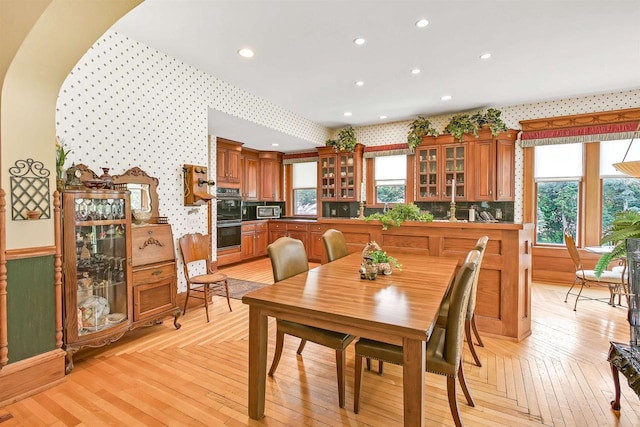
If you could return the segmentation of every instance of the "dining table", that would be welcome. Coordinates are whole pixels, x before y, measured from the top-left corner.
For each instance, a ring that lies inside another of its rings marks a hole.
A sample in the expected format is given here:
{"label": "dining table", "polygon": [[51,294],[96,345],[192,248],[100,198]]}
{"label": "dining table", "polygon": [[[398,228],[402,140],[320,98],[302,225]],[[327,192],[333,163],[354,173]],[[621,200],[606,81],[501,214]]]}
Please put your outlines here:
{"label": "dining table", "polygon": [[247,294],[243,297],[242,302],[249,305],[249,353],[248,414],[250,418],[258,420],[265,416],[266,371],[269,316],[321,328],[385,342],[403,347],[403,401],[405,426],[424,426],[425,386],[425,352],[426,344],[436,320],[441,300],[454,278],[459,258],[428,256],[425,251],[406,249],[395,249],[387,254],[395,257],[402,266],[402,270],[394,269],[391,275],[379,275],[373,280],[361,279],[360,268],[363,258],[361,253],[352,253],[344,257]]}

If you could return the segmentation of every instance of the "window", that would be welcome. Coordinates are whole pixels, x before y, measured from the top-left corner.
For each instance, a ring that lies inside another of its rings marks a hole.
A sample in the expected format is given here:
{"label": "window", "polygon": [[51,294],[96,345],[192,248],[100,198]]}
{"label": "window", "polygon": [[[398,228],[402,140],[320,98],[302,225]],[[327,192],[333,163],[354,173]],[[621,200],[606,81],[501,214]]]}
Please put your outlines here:
{"label": "window", "polygon": [[536,243],[564,245],[564,231],[568,230],[571,234],[576,235],[578,219],[578,207],[580,182],[583,174],[582,168],[583,160],[583,147],[582,143],[577,143],[535,147],[536,214]]}
{"label": "window", "polygon": [[374,173],[376,198],[376,203],[403,203],[405,199],[407,167],[405,155],[394,155],[390,156],[382,156],[374,158]]}
{"label": "window", "polygon": [[294,215],[317,215],[317,162],[293,163],[293,186]]}
{"label": "window", "polygon": [[[629,146],[629,140],[613,140],[600,142],[600,175],[602,182],[602,198],[601,202],[602,210],[602,233],[610,228],[611,224],[617,213],[626,210],[633,210],[640,211],[640,180],[628,177],[615,169],[612,164],[622,161]],[[640,144],[632,145],[626,157],[628,159],[636,159],[640,158]]]}

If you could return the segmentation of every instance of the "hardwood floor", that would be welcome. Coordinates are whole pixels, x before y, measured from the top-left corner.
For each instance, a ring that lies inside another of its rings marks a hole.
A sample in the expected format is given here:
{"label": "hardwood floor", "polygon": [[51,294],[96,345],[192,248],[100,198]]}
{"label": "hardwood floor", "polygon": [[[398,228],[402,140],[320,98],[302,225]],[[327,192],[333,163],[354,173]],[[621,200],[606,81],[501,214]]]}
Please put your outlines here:
{"label": "hardwood floor", "polygon": [[[383,377],[368,371],[364,376],[359,415],[353,414],[353,348],[349,349],[347,359],[347,400],[345,409],[338,408],[334,351],[309,343],[301,356],[296,357],[297,339],[287,337],[281,362],[274,378],[267,378],[266,418],[258,422],[247,417],[247,338],[248,308],[238,300],[231,300],[233,311],[229,313],[225,298],[215,297],[210,309],[211,321],[207,325],[203,308],[190,309],[181,320],[182,329],[174,330],[171,319],[153,327],[137,330],[110,346],[76,353],[75,368],[63,383],[36,395],[0,409],[1,426],[126,425],[283,426],[315,425],[389,426],[402,425],[402,368],[387,364]],[[624,307],[613,308],[602,302],[580,300],[577,313],[572,310],[573,300],[563,303],[567,287],[534,283],[532,301],[533,335],[519,343],[483,336],[485,347],[477,347],[483,366],[478,369],[465,347],[464,360],[465,375],[476,403],[475,409],[466,405],[462,395],[457,396],[463,422],[468,426],[640,426],[640,401],[621,376],[621,412],[611,411],[609,403],[613,396],[613,383],[606,358],[610,340],[628,342],[629,328]],[[446,380],[442,376],[426,374],[426,426],[453,425],[446,394]],[[269,261],[265,259],[221,269],[233,278],[273,283]],[[275,324],[270,323],[269,364],[273,354]],[[606,295],[606,289],[588,289],[590,295]]]}

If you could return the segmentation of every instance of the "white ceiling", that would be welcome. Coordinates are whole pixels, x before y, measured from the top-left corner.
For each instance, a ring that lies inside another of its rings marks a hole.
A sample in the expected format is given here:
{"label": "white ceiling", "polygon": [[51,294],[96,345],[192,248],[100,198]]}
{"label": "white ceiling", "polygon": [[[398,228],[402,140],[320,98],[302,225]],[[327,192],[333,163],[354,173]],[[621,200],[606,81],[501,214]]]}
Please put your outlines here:
{"label": "white ceiling", "polygon": [[[434,0],[146,0],[115,24],[114,30],[319,124],[333,128],[351,124],[356,126],[412,119],[419,115],[434,115],[490,107],[500,107],[640,88],[640,0]],[[271,137],[286,142],[280,151],[300,151],[300,144],[289,150],[287,144],[299,141],[220,113],[210,112],[210,133],[244,142],[253,148],[270,149]],[[240,47],[251,47],[257,53],[253,59],[242,58],[236,53]],[[413,25],[421,17],[430,21],[426,28],[418,29]],[[352,42],[358,36],[368,40],[362,47]],[[479,55],[486,52],[493,54],[490,60],[480,61]],[[416,76],[409,72],[418,67],[423,71]],[[357,79],[366,82],[361,88],[354,85]],[[441,97],[448,94],[454,99],[444,102]],[[346,110],[354,114],[350,117],[343,116]]]}

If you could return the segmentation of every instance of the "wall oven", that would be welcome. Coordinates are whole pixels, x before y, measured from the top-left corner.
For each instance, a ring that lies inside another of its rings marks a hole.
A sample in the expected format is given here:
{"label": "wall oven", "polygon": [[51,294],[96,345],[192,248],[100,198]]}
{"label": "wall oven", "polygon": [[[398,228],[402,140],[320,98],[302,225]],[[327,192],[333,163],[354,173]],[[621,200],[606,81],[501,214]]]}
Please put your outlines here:
{"label": "wall oven", "polygon": [[216,220],[217,242],[217,250],[223,250],[241,246],[242,197],[238,188],[218,188],[216,192],[217,214]]}

